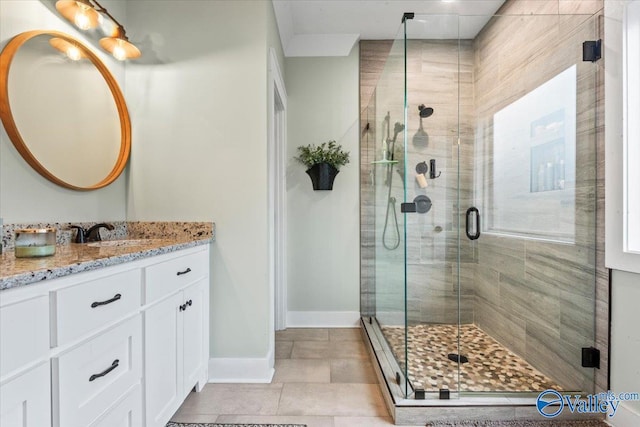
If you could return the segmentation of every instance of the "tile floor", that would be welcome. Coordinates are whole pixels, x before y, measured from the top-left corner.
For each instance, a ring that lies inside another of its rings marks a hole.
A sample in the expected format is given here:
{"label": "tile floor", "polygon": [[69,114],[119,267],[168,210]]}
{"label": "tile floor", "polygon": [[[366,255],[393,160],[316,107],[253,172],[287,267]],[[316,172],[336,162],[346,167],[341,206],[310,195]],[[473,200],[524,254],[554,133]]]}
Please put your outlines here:
{"label": "tile floor", "polygon": [[263,423],[296,423],[305,424],[309,427],[373,427],[393,425],[385,405],[365,346],[362,340],[360,329],[288,329],[276,333],[276,355],[275,374],[271,384],[208,384],[201,393],[192,393],[171,420],[178,422]]}

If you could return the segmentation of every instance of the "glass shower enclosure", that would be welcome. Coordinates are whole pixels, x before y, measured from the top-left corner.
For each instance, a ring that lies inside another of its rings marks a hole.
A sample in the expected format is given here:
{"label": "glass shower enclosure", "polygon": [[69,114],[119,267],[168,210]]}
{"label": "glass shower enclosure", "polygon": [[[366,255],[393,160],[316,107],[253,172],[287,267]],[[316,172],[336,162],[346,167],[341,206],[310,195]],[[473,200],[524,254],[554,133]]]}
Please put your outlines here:
{"label": "glass shower enclosure", "polygon": [[395,40],[361,45],[361,54],[378,58],[385,66],[362,71],[373,76],[369,101],[362,109],[361,159],[362,313],[364,321],[371,324],[386,353],[385,368],[393,372],[390,386],[407,398],[446,398],[478,393],[538,393],[546,389],[592,392],[594,388],[594,367],[583,367],[583,348],[588,353],[594,345],[596,222],[596,149],[598,65],[583,58],[583,42],[598,40],[598,20],[592,15],[504,15],[492,17],[406,14]]}

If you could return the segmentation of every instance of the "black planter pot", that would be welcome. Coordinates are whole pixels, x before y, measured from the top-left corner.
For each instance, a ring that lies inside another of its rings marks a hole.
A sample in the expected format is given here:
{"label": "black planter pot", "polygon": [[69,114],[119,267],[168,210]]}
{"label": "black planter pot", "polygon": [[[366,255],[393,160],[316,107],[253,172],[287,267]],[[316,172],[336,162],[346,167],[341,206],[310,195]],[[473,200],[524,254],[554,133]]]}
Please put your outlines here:
{"label": "black planter pot", "polygon": [[335,178],[339,171],[334,167],[327,163],[319,163],[306,170],[306,172],[310,177],[312,181],[314,190],[332,190],[333,183]]}

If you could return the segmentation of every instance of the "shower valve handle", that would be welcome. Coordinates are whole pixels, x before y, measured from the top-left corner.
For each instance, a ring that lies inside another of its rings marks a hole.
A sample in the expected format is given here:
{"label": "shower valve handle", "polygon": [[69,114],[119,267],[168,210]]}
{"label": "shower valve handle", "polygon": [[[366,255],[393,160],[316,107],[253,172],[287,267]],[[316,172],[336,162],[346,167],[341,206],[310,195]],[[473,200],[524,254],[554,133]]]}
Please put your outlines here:
{"label": "shower valve handle", "polygon": [[406,203],[401,203],[401,212],[404,213],[413,213],[417,212],[417,206],[415,202],[410,202]]}

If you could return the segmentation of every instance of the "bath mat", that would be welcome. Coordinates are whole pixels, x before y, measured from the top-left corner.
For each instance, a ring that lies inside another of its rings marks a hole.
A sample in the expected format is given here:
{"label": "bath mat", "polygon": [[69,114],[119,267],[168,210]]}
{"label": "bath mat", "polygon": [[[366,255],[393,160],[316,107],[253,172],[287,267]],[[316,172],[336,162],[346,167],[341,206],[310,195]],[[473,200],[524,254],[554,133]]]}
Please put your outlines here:
{"label": "bath mat", "polygon": [[308,427],[304,424],[234,424],[222,423],[224,424],[216,423],[179,423],[169,422],[166,427]]}
{"label": "bath mat", "polygon": [[493,421],[485,420],[479,420],[475,421],[448,421],[427,423],[425,427],[605,427],[610,426],[603,421],[599,420],[577,420],[573,421],[567,420],[555,420],[539,421],[517,420]]}

